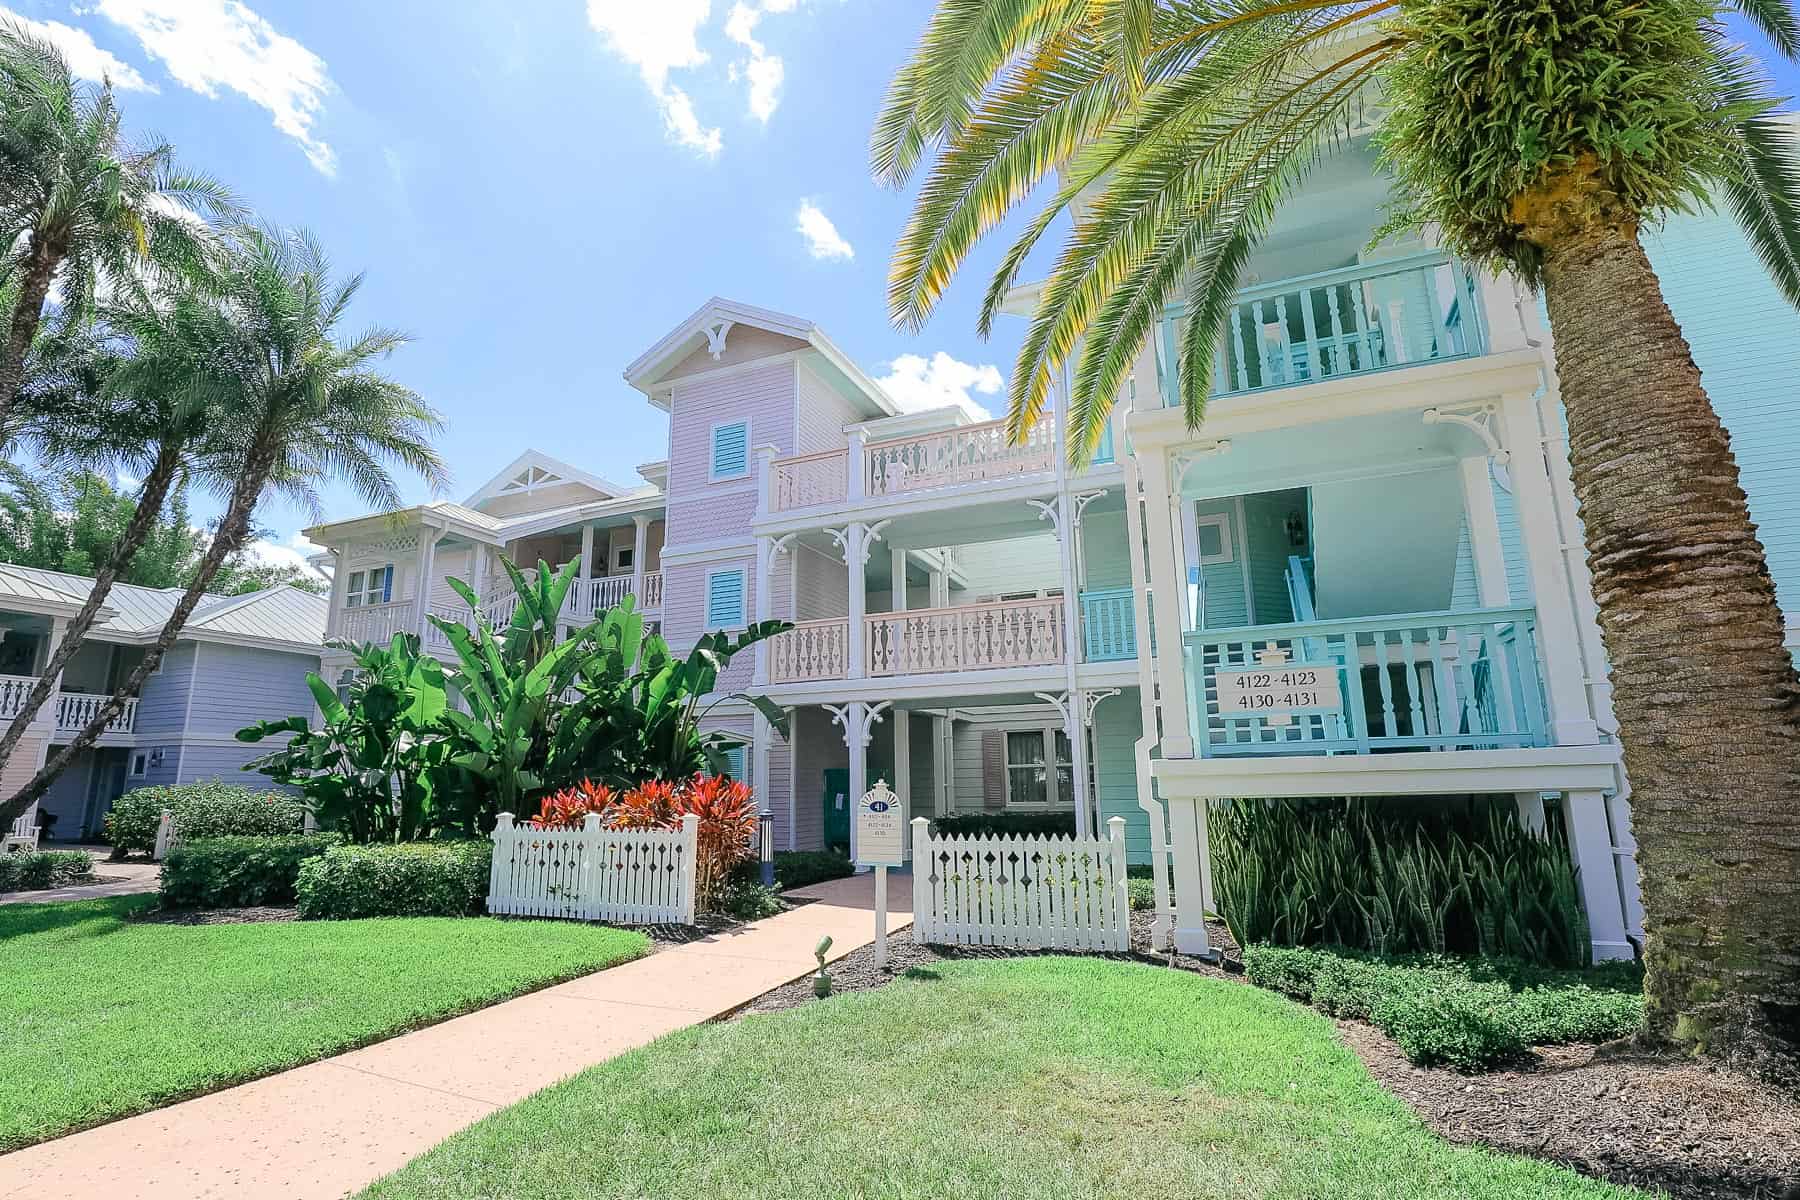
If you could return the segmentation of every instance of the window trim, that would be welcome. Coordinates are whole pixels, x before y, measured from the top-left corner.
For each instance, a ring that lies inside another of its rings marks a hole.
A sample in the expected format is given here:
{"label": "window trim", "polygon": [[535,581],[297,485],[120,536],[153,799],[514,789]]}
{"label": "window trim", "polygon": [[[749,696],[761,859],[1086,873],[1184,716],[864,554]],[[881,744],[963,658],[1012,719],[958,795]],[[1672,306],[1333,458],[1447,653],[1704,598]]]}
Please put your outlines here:
{"label": "window trim", "polygon": [[128,765],[128,777],[134,779],[146,777],[148,769],[148,750],[133,750]]}
{"label": "window trim", "polygon": [[[744,628],[749,624],[748,571],[741,566],[710,571],[706,575],[705,599],[703,604],[704,621],[707,631]],[[714,581],[728,575],[738,576],[738,611],[736,620],[723,620],[715,617],[713,609],[714,597]]]}
{"label": "window trim", "polygon": [[[633,573],[635,564],[635,545],[631,543],[621,543],[611,547],[609,555],[609,573],[614,576]],[[620,561],[622,557],[631,560],[623,563]]]}
{"label": "window trim", "polygon": [[[1076,799],[1074,775],[1075,767],[1072,743],[1067,760],[1059,759],[1054,752],[1066,738],[1066,733],[1058,723],[1051,722],[1043,724],[1016,724],[1000,727],[1003,773],[1005,780],[1005,808],[1027,811],[1056,811],[1066,808],[1073,811]],[[1019,769],[1047,767],[1046,798],[1043,802],[1014,800],[1011,785],[1015,765]],[[1010,755],[1010,734],[1038,733],[1047,749],[1045,762],[1013,762]],[[1070,770],[1070,790],[1066,797],[1062,795],[1060,769],[1066,762]]]}
{"label": "window trim", "polygon": [[[708,481],[714,483],[742,480],[749,477],[751,467],[750,428],[748,419],[715,422],[711,427],[709,448]],[[721,474],[718,470],[719,436],[722,430],[742,429],[744,448],[742,469],[735,472]]]}
{"label": "window trim", "polygon": [[[344,600],[344,609],[375,607],[392,602],[395,563],[388,562],[356,569],[347,573]],[[369,597],[377,592],[372,582],[377,576],[381,576],[380,599],[371,601]],[[362,586],[356,586],[360,579]]]}
{"label": "window trim", "polygon": [[[1225,513],[1199,514],[1195,520],[1196,536],[1196,550],[1200,566],[1225,565],[1235,561],[1234,544],[1230,515]],[[1218,554],[1207,555],[1199,545],[1199,530],[1208,527],[1216,529],[1219,535],[1221,550]]]}

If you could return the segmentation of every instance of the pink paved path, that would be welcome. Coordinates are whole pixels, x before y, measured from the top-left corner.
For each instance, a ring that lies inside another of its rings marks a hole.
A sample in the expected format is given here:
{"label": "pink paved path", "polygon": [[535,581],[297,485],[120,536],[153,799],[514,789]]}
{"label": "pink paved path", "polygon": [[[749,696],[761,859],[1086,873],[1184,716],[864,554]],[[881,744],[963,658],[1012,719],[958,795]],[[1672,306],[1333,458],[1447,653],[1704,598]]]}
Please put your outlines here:
{"label": "pink paved path", "polygon": [[[817,901],[735,931],[687,944],[352,1052],[0,1157],[0,1200],[199,1200],[218,1196],[323,1200],[351,1194],[488,1114],[584,1069],[681,1028],[730,1012],[768,990],[809,973],[819,936],[833,936],[833,959],[873,941],[872,885],[866,875],[794,892]],[[909,876],[890,878],[890,931],[911,925]]]}

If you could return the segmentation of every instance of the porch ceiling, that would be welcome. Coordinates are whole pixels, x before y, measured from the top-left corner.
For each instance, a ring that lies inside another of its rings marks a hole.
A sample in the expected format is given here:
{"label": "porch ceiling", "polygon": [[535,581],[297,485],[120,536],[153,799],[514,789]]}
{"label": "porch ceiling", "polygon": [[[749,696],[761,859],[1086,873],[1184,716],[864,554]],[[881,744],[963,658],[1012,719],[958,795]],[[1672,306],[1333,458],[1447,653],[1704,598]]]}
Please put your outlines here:
{"label": "porch ceiling", "polygon": [[1460,458],[1487,452],[1479,438],[1464,427],[1448,423],[1426,424],[1421,409],[1326,421],[1231,436],[1229,452],[1208,454],[1193,460],[1181,479],[1181,494],[1188,499],[1211,499],[1344,479],[1402,473],[1450,465]]}

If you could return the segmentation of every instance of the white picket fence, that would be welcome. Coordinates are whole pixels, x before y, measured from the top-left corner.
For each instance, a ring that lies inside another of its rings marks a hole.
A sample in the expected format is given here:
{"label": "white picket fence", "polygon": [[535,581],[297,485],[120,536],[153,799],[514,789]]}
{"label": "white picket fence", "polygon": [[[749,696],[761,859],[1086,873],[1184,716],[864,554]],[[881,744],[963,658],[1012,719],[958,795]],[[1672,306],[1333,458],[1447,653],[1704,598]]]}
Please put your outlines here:
{"label": "white picket fence", "polygon": [[1130,934],[1124,818],[1109,818],[1106,839],[1044,836],[932,837],[928,819],[913,820],[913,937],[916,943],[1002,946],[1016,948],[1122,952],[1129,949]]}
{"label": "white picket fence", "polygon": [[515,824],[513,814],[501,813],[493,834],[494,849],[487,903],[489,913],[564,918],[625,924],[692,924],[695,916],[698,817],[688,813],[677,831],[622,832],[601,829],[598,815],[589,814],[580,830],[541,830]]}

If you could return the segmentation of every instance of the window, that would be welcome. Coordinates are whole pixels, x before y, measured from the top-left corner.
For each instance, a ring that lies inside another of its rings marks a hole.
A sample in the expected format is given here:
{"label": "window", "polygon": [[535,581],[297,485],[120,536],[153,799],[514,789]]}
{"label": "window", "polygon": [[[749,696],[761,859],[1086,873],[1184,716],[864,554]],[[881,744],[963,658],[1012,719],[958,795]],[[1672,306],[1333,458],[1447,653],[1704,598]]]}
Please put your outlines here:
{"label": "window", "polygon": [[746,763],[747,747],[740,744],[724,750],[724,756],[727,766],[727,774],[734,780],[743,781],[747,779]]}
{"label": "window", "polygon": [[715,481],[738,478],[748,475],[748,430],[745,421],[714,426],[712,433],[711,479]]}
{"label": "window", "polygon": [[1229,520],[1225,514],[1200,515],[1197,520],[1197,542],[1201,565],[1225,564],[1234,561],[1234,555]]}
{"label": "window", "polygon": [[[1059,729],[1007,730],[1005,741],[1007,784],[1007,802],[1009,806],[1042,806],[1054,804],[1073,804],[1075,796],[1071,747],[1066,735]],[[1046,760],[1046,744],[1054,744],[1056,759],[1053,770]]]}
{"label": "window", "polygon": [[630,545],[621,545],[613,549],[612,556],[612,573],[616,575],[632,572],[634,567],[634,557],[635,547]]}
{"label": "window", "polygon": [[709,573],[708,578],[706,613],[706,625],[711,629],[743,627],[747,624],[745,609],[745,572],[740,569]]}
{"label": "window", "polygon": [[131,756],[129,773],[131,777],[136,778],[146,775],[148,764],[146,751],[135,751]]}
{"label": "window", "polygon": [[345,597],[345,607],[352,608],[382,604],[390,601],[394,568],[391,563],[383,566],[350,572],[347,581]]}

